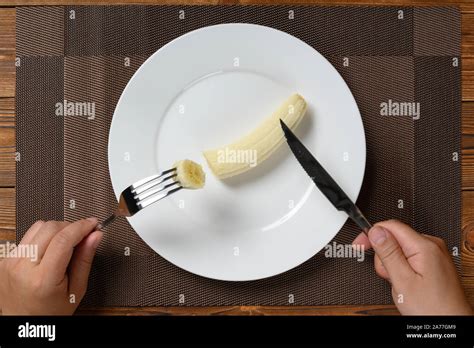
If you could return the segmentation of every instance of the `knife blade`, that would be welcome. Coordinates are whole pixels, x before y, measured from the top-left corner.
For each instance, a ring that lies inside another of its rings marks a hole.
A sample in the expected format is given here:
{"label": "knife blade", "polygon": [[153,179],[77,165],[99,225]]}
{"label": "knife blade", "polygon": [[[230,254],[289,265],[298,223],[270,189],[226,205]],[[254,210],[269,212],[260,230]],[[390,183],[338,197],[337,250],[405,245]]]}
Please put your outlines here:
{"label": "knife blade", "polygon": [[292,152],[300,164],[318,188],[323,194],[333,205],[337,210],[346,212],[353,221],[367,234],[369,229],[372,227],[371,225],[359,209],[318,161],[289,128],[280,118],[280,123],[284,133],[287,142]]}

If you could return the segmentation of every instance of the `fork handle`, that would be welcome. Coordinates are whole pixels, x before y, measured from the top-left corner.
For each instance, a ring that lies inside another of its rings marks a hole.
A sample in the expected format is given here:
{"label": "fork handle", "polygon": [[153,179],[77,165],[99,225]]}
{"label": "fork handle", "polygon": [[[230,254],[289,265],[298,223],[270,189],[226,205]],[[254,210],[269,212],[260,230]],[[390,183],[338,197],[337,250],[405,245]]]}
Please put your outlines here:
{"label": "fork handle", "polygon": [[115,213],[114,213],[106,219],[101,223],[98,224],[97,227],[100,231],[101,230],[114,221],[116,218],[117,217]]}

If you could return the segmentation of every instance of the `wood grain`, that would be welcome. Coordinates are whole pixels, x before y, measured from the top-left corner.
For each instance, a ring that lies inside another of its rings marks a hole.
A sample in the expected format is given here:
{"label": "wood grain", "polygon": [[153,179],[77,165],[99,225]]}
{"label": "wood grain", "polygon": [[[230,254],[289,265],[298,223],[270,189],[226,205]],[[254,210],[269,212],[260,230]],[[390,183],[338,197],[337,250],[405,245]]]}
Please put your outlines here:
{"label": "wood grain", "polygon": [[469,301],[474,309],[474,191],[463,191],[463,216],[462,220],[464,239],[465,243],[462,245],[461,254],[462,261],[461,278],[462,283]]}
{"label": "wood grain", "polygon": [[[188,0],[181,1],[169,0],[162,1],[150,0],[83,0],[79,1],[73,0],[3,0],[0,4],[0,241],[15,241],[15,164],[14,159],[15,139],[14,128],[15,124],[14,111],[15,77],[14,61],[15,55],[15,9],[1,6],[47,5],[114,4],[235,4],[276,4],[270,0]],[[389,0],[361,1],[339,0],[329,1],[307,0],[278,0],[282,4],[367,5],[393,5],[397,6],[426,5],[459,5],[462,12],[462,68],[463,88],[462,93],[463,101],[463,155],[462,159],[463,187],[463,224],[466,242],[461,250],[463,267],[462,272],[462,280],[471,304],[474,305],[474,0],[444,0],[440,1],[426,0]],[[117,307],[109,308],[84,308],[79,311],[78,315],[91,314],[114,315],[288,315],[368,315],[395,315],[399,313],[394,306],[365,306],[271,307],[252,306],[234,307],[150,307],[128,308]]]}
{"label": "wood grain", "polygon": [[[462,66],[462,101],[474,101],[474,55],[470,56],[464,55],[461,62]],[[470,54],[473,52],[469,52]],[[474,24],[474,17],[473,22]]]}
{"label": "wood grain", "polygon": [[262,315],[290,316],[293,315],[303,316],[326,315],[398,315],[399,313],[395,306],[391,305],[368,305],[366,306],[290,306],[283,307],[271,306],[251,306],[207,307],[121,307],[99,308],[82,308],[78,310],[77,315],[179,315],[192,315],[196,316],[223,315],[239,316]]}
{"label": "wood grain", "polygon": [[120,4],[208,4],[228,4],[230,5],[239,3],[244,5],[259,4],[274,5],[275,3],[292,5],[301,4],[339,5],[372,5],[395,6],[432,6],[447,5],[460,6],[461,10],[465,12],[474,12],[474,3],[470,0],[445,0],[441,1],[431,0],[342,0],[325,1],[311,0],[281,0],[277,1],[267,0],[242,0],[240,1],[234,0],[152,0],[63,0],[3,0],[0,6],[14,6],[37,5],[84,5],[101,4],[105,5]]}
{"label": "wood grain", "polygon": [[3,0],[0,4],[0,6],[48,6],[71,5],[141,5],[154,5],[158,4],[163,5],[215,5],[220,4],[219,0],[143,0],[74,0]]}
{"label": "wood grain", "polygon": [[[15,156],[14,151],[14,147],[0,147],[0,187],[14,187],[16,179],[15,174],[15,162],[14,158]],[[4,135],[3,134],[4,128],[0,128],[0,139],[3,139]]]}
{"label": "wood grain", "polygon": [[14,127],[15,125],[15,99],[13,98],[0,98],[0,128],[10,127]]}
{"label": "wood grain", "polygon": [[[466,56],[474,57],[474,13],[466,13],[462,12],[462,24],[461,31],[462,39],[461,37],[462,45],[462,53],[463,57]],[[469,70],[474,70],[471,64]]]}
{"label": "wood grain", "polygon": [[470,13],[468,14],[462,14],[462,26],[461,30],[462,34],[462,95],[463,101],[474,101],[474,14]]}
{"label": "wood grain", "polygon": [[1,188],[0,191],[0,240],[9,241],[15,241],[15,188]]}
{"label": "wood grain", "polygon": [[462,133],[466,135],[474,135],[474,103],[472,102],[463,102],[462,105]]}
{"label": "wood grain", "polygon": [[1,8],[0,11],[0,82],[0,97],[14,97],[15,93],[15,70],[14,66],[15,50],[15,8]]}
{"label": "wood grain", "polygon": [[271,5],[277,3],[282,5],[286,4],[289,5],[304,4],[308,5],[312,4],[325,5],[348,5],[395,6],[459,6],[462,12],[467,13],[474,13],[474,3],[470,0],[396,0],[372,0],[374,1],[366,0],[338,0],[330,1],[308,0],[280,0],[276,1],[270,0],[240,0],[239,3],[243,5],[257,4],[264,5]]}
{"label": "wood grain", "polygon": [[13,148],[15,145],[15,128],[11,127],[2,127],[4,128],[1,128],[0,144],[0,148],[2,147],[6,147]]}
{"label": "wood grain", "polygon": [[[474,190],[474,102],[463,102],[462,109],[462,130],[463,134],[462,141],[462,190]],[[464,204],[464,210],[466,207]]]}

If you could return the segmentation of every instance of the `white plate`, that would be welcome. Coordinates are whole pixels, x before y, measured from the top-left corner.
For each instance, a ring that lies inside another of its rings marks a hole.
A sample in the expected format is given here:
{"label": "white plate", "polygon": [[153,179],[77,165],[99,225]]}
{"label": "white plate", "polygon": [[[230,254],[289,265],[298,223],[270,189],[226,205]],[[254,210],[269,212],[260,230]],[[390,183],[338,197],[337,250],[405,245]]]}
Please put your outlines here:
{"label": "white plate", "polygon": [[359,111],[350,90],[333,66],[321,55],[307,44],[288,34],[268,27],[248,24],[224,24],[200,29],[184,35],[162,47],[143,64],[128,83],[116,107],[109,135],[109,164],[112,183],[116,195],[133,182],[171,167],[176,160],[188,158],[202,164],[207,174],[206,187],[201,190],[183,190],[136,214],[129,222],[142,239],[160,255],[175,265],[195,274],[215,279],[236,281],[253,280],[272,276],[294,268],[320,251],[338,232],[348,216],[336,210],[312,183],[284,143],[268,160],[246,173],[221,182],[214,177],[200,151],[225,145],[251,130],[273,111],[293,92],[302,93],[309,105],[308,114],[295,132],[352,199],[356,200],[363,180],[366,153],[364,131]]}

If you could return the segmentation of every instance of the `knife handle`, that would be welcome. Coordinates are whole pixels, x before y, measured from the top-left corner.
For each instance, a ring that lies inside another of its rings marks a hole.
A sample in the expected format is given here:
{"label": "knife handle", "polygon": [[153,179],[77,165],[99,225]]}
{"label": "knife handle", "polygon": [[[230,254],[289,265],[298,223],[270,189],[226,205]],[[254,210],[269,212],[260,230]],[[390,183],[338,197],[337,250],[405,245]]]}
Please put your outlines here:
{"label": "knife handle", "polygon": [[354,204],[350,210],[349,213],[350,218],[354,221],[365,234],[368,235],[369,230],[373,227],[372,226],[365,217],[356,205]]}

